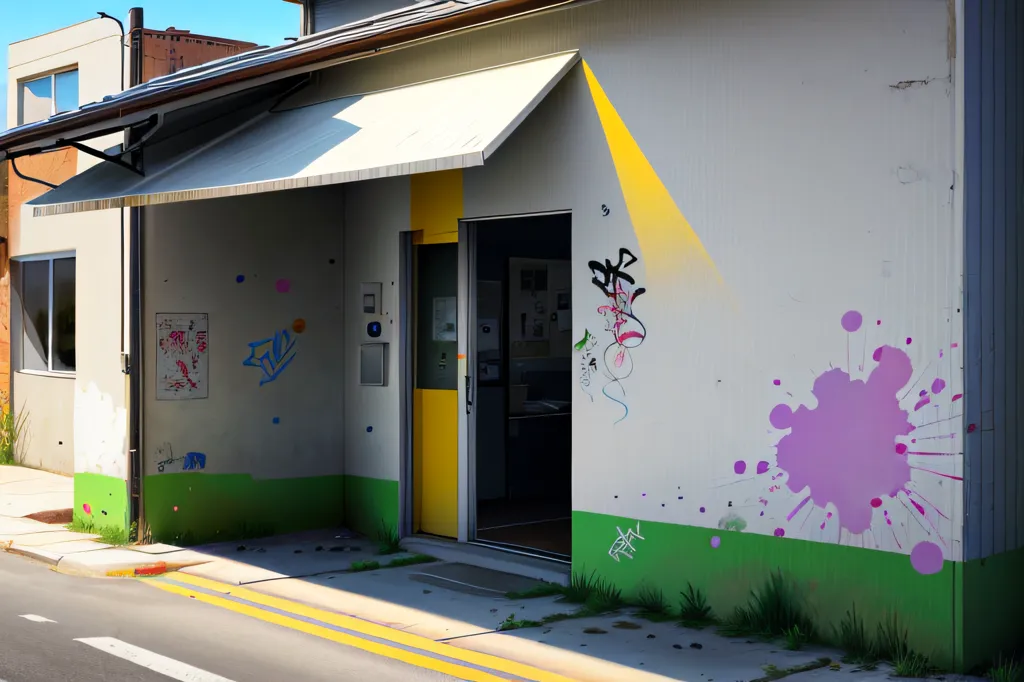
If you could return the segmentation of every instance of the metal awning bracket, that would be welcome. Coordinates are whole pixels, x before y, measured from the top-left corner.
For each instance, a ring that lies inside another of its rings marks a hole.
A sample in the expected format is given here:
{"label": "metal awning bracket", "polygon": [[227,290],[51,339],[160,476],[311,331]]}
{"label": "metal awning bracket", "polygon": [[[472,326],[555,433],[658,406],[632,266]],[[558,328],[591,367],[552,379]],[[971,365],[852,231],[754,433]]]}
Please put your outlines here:
{"label": "metal awning bracket", "polygon": [[119,166],[139,175],[145,177],[144,171],[133,164],[126,161],[122,158],[124,154],[117,154],[111,155],[88,146],[80,142],[69,141],[64,144],[73,148],[81,152]]}

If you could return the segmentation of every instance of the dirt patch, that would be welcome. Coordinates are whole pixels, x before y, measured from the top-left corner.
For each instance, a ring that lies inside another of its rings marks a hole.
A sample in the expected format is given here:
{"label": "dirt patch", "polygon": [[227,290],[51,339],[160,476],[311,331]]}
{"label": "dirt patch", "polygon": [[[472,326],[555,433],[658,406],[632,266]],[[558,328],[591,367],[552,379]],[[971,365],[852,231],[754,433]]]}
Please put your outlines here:
{"label": "dirt patch", "polygon": [[73,509],[69,508],[65,509],[45,511],[32,514],[22,517],[48,524],[58,524],[62,525],[71,523],[73,516]]}

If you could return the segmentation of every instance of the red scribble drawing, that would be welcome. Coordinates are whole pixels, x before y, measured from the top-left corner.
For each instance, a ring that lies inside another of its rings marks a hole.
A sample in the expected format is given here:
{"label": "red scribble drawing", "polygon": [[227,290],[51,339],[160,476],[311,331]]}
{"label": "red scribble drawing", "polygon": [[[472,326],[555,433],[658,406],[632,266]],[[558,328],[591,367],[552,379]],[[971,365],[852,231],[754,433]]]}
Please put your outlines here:
{"label": "red scribble drawing", "polygon": [[207,380],[208,372],[207,360],[208,346],[208,319],[206,314],[186,315],[176,315],[162,314],[157,316],[157,400],[172,400],[206,398],[208,394]]}

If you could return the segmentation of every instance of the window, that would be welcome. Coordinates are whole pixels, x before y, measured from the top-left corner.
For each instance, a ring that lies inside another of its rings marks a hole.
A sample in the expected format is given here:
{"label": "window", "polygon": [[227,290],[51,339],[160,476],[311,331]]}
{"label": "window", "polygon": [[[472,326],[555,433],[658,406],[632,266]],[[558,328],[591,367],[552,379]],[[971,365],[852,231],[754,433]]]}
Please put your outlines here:
{"label": "window", "polygon": [[54,257],[19,261],[20,277],[18,281],[22,312],[22,338],[21,369],[30,371],[75,372],[76,366],[75,314],[75,281],[76,261],[74,257]]}
{"label": "window", "polygon": [[77,69],[57,73],[27,81],[21,82],[19,86],[19,125],[31,123],[44,120],[56,114],[77,109],[79,105],[79,75]]}

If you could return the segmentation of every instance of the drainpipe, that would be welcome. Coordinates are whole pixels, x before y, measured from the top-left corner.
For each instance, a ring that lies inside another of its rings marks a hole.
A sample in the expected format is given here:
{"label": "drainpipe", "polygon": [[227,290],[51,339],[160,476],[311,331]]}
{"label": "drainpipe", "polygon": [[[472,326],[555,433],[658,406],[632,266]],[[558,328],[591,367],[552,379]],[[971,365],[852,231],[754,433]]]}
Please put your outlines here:
{"label": "drainpipe", "polygon": [[[140,540],[143,536],[143,518],[141,500],[142,458],[141,453],[142,353],[142,294],[141,290],[142,212],[141,207],[131,207],[129,211],[129,348],[125,366],[129,380],[128,412],[129,448],[129,522],[135,523]],[[141,84],[143,68],[143,8],[131,8],[129,12],[129,34],[130,38],[129,65],[130,71],[129,88]],[[142,168],[142,149],[132,152],[131,162]],[[125,135],[126,148],[136,142],[130,128]]]}

